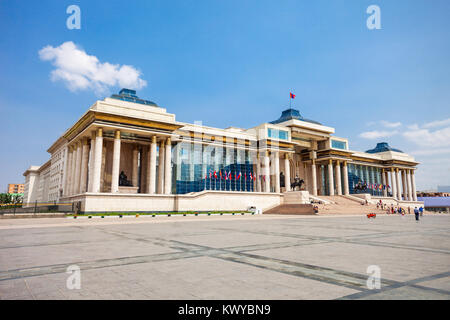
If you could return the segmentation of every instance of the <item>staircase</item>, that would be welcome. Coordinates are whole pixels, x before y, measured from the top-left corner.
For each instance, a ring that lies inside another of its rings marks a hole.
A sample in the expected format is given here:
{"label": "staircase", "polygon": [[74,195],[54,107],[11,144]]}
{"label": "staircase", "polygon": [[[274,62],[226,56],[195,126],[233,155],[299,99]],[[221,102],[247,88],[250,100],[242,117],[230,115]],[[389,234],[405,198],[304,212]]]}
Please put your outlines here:
{"label": "staircase", "polygon": [[304,203],[309,201],[308,193],[291,191],[292,192],[285,192],[283,195],[283,204],[271,209],[264,212],[264,214],[271,214],[292,215],[315,215],[313,205]]}
{"label": "staircase", "polygon": [[283,204],[264,212],[264,214],[271,214],[290,215],[315,215],[314,208],[313,210],[313,205],[309,204]]}
{"label": "staircase", "polygon": [[375,204],[362,205],[359,201],[346,198],[343,196],[320,196],[320,198],[326,200],[330,202],[329,204],[319,204],[319,215],[334,214],[362,215],[370,213],[385,213],[385,210],[381,209],[377,209]]}

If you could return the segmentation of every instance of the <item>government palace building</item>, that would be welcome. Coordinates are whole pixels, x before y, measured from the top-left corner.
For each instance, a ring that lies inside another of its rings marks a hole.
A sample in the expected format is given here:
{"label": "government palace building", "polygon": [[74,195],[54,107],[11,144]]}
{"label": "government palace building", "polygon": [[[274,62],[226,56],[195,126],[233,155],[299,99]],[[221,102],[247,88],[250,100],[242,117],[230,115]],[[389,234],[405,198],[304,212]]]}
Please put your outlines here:
{"label": "government palace building", "polygon": [[50,159],[41,166],[32,166],[25,171],[24,206],[30,206],[37,202],[78,203],[82,212],[155,212],[233,210],[247,210],[251,207],[267,210],[282,205],[286,200],[295,198],[297,204],[328,203],[339,197],[374,203],[381,200],[397,205],[414,207],[422,203],[417,201],[415,175],[418,164],[413,157],[382,142],[373,149],[365,152],[350,150],[347,138],[334,137],[335,129],[305,118],[297,110],[290,108],[282,112],[280,118],[248,129],[231,127],[222,129],[175,121],[175,116],[153,102],[139,98],[134,90],[122,89],[120,93],[96,102],[60,137],[49,148]]}

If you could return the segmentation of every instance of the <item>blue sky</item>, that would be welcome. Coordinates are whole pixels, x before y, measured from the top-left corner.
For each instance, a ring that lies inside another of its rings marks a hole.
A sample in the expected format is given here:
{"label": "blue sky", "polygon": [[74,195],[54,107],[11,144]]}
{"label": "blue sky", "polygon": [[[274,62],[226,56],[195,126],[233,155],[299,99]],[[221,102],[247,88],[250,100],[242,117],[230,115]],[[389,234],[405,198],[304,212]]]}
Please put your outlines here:
{"label": "blue sky", "polygon": [[[419,189],[429,189],[441,185],[450,185],[450,101],[450,0],[395,1],[363,0],[274,1],[150,1],[0,1],[0,112],[0,133],[4,141],[0,159],[0,191],[6,190],[6,184],[24,181],[22,174],[30,165],[41,165],[48,159],[47,148],[96,101],[120,90],[118,83],[96,90],[92,88],[70,89],[66,81],[50,78],[55,67],[50,60],[42,59],[38,51],[48,46],[56,48],[69,41],[101,63],[132,66],[147,85],[137,91],[139,96],[156,102],[185,122],[201,121],[206,125],[223,128],[233,126],[248,128],[277,118],[289,103],[289,90],[298,95],[293,104],[303,116],[336,128],[336,135],[349,138],[351,149],[364,151],[383,141],[414,155],[421,163],[416,178]],[[67,6],[77,4],[81,10],[81,30],[69,30],[66,26]],[[368,5],[377,4],[381,10],[381,30],[369,30],[366,25]]]}

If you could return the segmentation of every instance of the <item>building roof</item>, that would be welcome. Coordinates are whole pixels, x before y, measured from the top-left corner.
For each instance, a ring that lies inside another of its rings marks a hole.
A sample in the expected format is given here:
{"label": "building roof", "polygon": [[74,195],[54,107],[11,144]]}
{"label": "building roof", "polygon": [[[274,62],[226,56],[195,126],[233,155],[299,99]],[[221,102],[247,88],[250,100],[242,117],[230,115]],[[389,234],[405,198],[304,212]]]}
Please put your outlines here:
{"label": "building roof", "polygon": [[277,120],[270,122],[272,124],[276,124],[288,121],[294,119],[311,123],[322,125],[322,124],[316,121],[303,118],[298,110],[290,108],[282,112],[281,117]]}
{"label": "building roof", "polygon": [[388,143],[386,142],[380,142],[382,143],[377,143],[376,147],[374,149],[368,150],[367,149],[366,153],[379,153],[389,151],[404,153],[401,150],[390,147]]}
{"label": "building roof", "polygon": [[147,100],[141,99],[136,95],[136,91],[134,90],[124,88],[120,90],[119,94],[115,94],[111,95],[111,98],[126,101],[147,105],[153,106],[157,106],[157,104],[151,101]]}
{"label": "building roof", "polygon": [[425,208],[430,207],[450,207],[450,197],[418,197],[419,202],[420,201],[424,201],[424,204]]}

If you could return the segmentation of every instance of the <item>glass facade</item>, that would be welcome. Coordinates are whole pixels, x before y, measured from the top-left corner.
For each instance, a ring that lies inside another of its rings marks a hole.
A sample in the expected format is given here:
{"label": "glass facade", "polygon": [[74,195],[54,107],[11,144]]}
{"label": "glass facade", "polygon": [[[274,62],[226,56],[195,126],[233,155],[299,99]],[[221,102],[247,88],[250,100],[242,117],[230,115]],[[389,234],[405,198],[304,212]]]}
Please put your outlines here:
{"label": "glass facade", "polygon": [[[383,196],[383,189],[378,188],[382,183],[382,169],[377,167],[353,164],[348,164],[348,174],[349,188],[350,194],[363,193],[368,193],[374,196]],[[363,190],[358,189],[358,184],[367,187]]]}
{"label": "glass facade", "polygon": [[288,132],[283,130],[274,129],[270,128],[268,128],[268,137],[270,138],[284,140],[288,140]]}
{"label": "glass facade", "polygon": [[345,141],[331,140],[331,147],[337,149],[347,150],[347,143]]}
{"label": "glass facade", "polygon": [[222,146],[216,146],[197,144],[186,142],[181,142],[174,147],[173,154],[174,159],[173,168],[173,181],[176,188],[173,193],[182,194],[206,190],[254,192],[254,182],[250,177],[256,174],[253,160],[257,156],[252,151]]}

